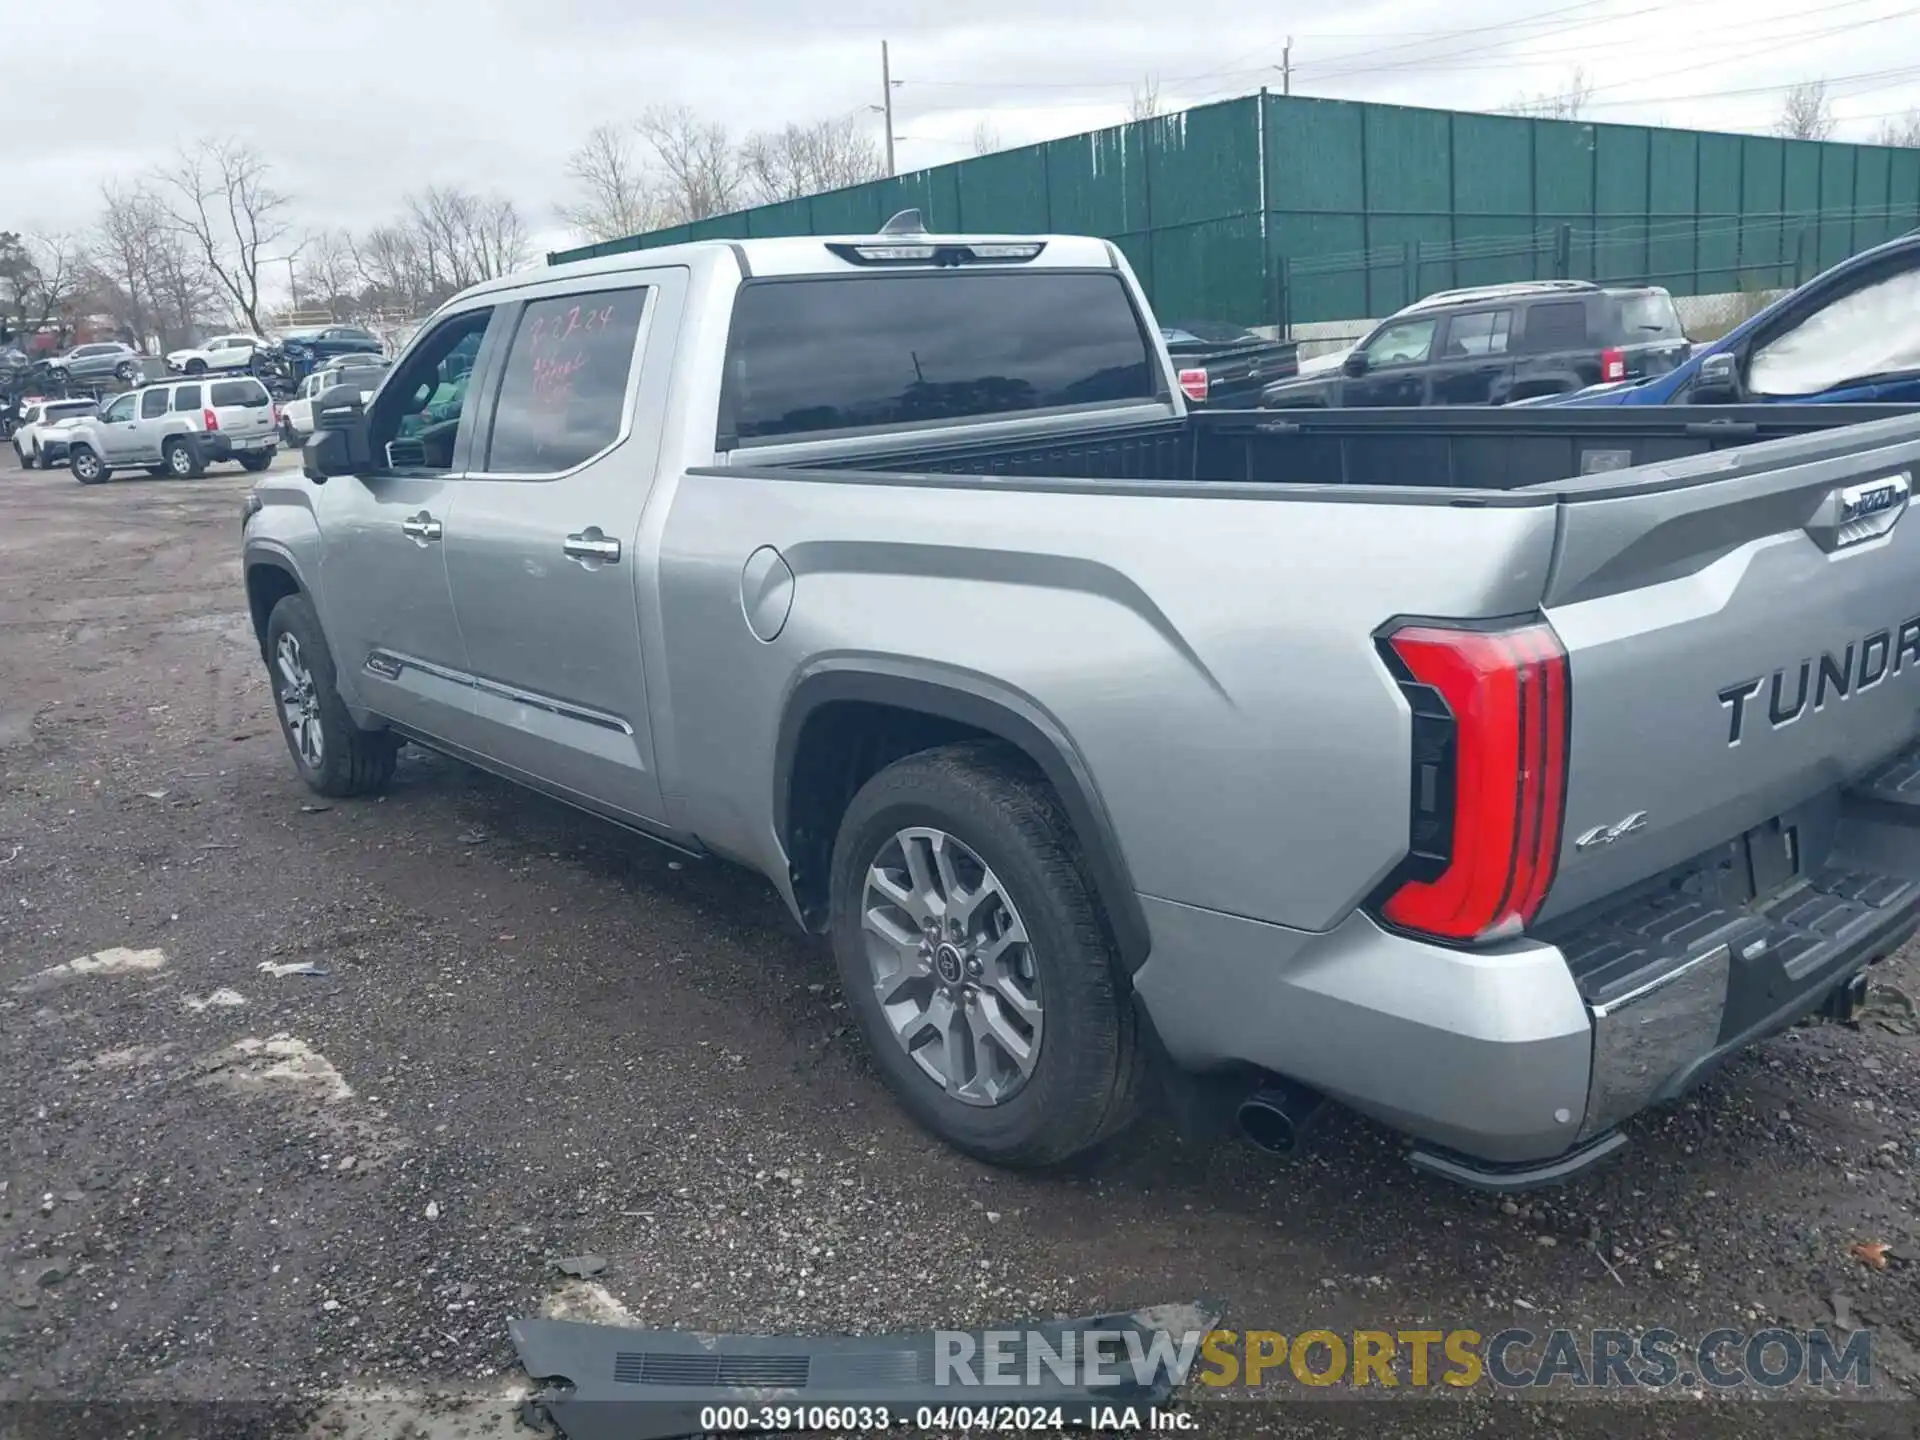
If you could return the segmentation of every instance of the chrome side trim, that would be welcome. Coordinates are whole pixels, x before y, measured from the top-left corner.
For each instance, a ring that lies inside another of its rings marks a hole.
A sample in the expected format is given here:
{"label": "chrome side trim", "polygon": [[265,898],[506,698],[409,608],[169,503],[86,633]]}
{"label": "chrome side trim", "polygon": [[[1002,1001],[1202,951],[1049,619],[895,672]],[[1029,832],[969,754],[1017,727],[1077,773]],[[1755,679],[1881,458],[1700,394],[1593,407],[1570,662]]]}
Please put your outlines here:
{"label": "chrome side trim", "polygon": [[1595,1136],[1645,1107],[1668,1079],[1692,1061],[1714,1050],[1722,1021],[1731,971],[1731,949],[1723,942],[1610,1002],[1591,1007],[1594,1029],[1593,1053],[1588,1100],[1579,1139]]}
{"label": "chrome side trim", "polygon": [[631,737],[635,733],[632,726],[621,717],[579,706],[559,699],[383,650],[369,652],[363,670],[379,679],[396,682],[409,669],[458,685],[572,720],[610,730]]}

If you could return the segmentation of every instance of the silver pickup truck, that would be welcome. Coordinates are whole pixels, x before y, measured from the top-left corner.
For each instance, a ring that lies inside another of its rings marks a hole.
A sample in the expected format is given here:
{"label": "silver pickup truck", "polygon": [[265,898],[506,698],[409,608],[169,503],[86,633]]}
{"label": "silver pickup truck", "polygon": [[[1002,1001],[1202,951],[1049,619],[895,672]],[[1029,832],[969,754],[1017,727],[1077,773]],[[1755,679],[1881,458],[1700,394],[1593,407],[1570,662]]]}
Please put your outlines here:
{"label": "silver pickup truck", "polygon": [[1127,1125],[1157,1070],[1190,1115],[1223,1096],[1256,1141],[1283,1150],[1326,1096],[1408,1131],[1416,1164],[1467,1183],[1515,1189],[1568,1175],[1623,1145],[1622,1121],[1687,1089],[1736,1048],[1817,1012],[1847,1017],[1868,966],[1906,940],[1920,913],[1920,523],[1905,525],[1920,417],[1867,407],[1188,414],[1156,325],[1121,254],[1093,238],[927,236],[906,223],[877,236],[700,243],[580,262],[481,285],[438,311],[367,403],[350,388],[323,396],[303,475],[268,475],[245,502],[244,584],[294,762],[307,785],[335,797],[381,786],[405,741],[464,759],[697,856],[727,857],[766,875],[804,928],[827,935],[875,1063],[910,1113],[967,1153],[1012,1166],[1059,1163]]}

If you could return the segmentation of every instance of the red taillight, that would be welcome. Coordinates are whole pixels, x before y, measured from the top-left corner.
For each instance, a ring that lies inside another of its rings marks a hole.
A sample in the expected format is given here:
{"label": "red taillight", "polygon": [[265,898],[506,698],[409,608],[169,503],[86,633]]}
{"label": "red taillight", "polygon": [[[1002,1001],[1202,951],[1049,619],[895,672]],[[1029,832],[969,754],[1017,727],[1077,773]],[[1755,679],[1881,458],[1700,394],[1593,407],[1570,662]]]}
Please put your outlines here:
{"label": "red taillight", "polygon": [[1496,633],[1413,626],[1392,634],[1386,642],[1406,673],[1401,683],[1415,709],[1414,853],[1427,873],[1402,883],[1382,906],[1385,919],[1407,929],[1453,940],[1489,939],[1518,932],[1537,915],[1553,882],[1562,833],[1570,703],[1569,663],[1551,627],[1535,624]]}
{"label": "red taillight", "polygon": [[203,428],[209,432],[215,432],[219,430],[219,423],[216,411],[211,407],[203,409]]}
{"label": "red taillight", "polygon": [[282,416],[281,407],[276,401],[272,406],[272,423],[275,428],[278,428],[281,422]]}
{"label": "red taillight", "polygon": [[1616,348],[1610,348],[1602,351],[1600,359],[1603,381],[1619,381],[1626,379],[1626,359],[1623,351]]}
{"label": "red taillight", "polygon": [[1181,369],[1178,374],[1179,385],[1189,400],[1202,404],[1208,399],[1209,389],[1209,375],[1205,368],[1196,367]]}

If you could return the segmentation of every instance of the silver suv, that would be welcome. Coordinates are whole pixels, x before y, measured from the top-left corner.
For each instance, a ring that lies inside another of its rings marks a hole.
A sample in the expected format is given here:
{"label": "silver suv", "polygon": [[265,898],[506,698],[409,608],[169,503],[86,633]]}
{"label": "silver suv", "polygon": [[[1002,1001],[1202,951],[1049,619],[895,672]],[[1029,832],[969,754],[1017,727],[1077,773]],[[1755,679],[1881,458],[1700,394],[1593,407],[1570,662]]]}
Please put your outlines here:
{"label": "silver suv", "polygon": [[265,387],[256,378],[200,379],[152,385],[114,398],[98,416],[71,426],[68,467],[82,484],[104,483],[117,468],[144,468],[149,474],[189,478],[201,476],[209,464],[232,460],[252,473],[267,469],[277,448],[277,408]]}

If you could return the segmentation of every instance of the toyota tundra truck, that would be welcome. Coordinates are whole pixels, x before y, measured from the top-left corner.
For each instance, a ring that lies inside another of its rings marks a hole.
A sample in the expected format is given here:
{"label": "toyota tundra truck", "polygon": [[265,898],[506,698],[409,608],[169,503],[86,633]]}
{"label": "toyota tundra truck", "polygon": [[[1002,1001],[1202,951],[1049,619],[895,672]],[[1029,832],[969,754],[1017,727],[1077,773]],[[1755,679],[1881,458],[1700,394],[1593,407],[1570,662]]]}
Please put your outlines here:
{"label": "toyota tundra truck", "polygon": [[846,996],[885,1083],[929,1131],[991,1163],[1046,1167],[1094,1147],[1133,1120],[1157,1072],[1175,1097],[1229,1097],[1252,1138],[1281,1150],[1327,1097],[1400,1128],[1426,1171],[1492,1189],[1561,1179],[1622,1147],[1628,1119],[1689,1089],[1740,1047],[1813,1015],[1845,1017],[1920,914],[1920,523],[1905,525],[1920,418],[1891,406],[1189,412],[1157,325],[1121,252],[1098,238],[931,236],[908,214],[877,235],[695,243],[561,265],[476,286],[432,316],[376,390],[324,394],[301,474],[266,475],[245,500],[243,576],[292,763],[308,787],[337,798],[380,788],[405,742],[460,758],[675,848],[759,870],[804,929],[829,937]]}

